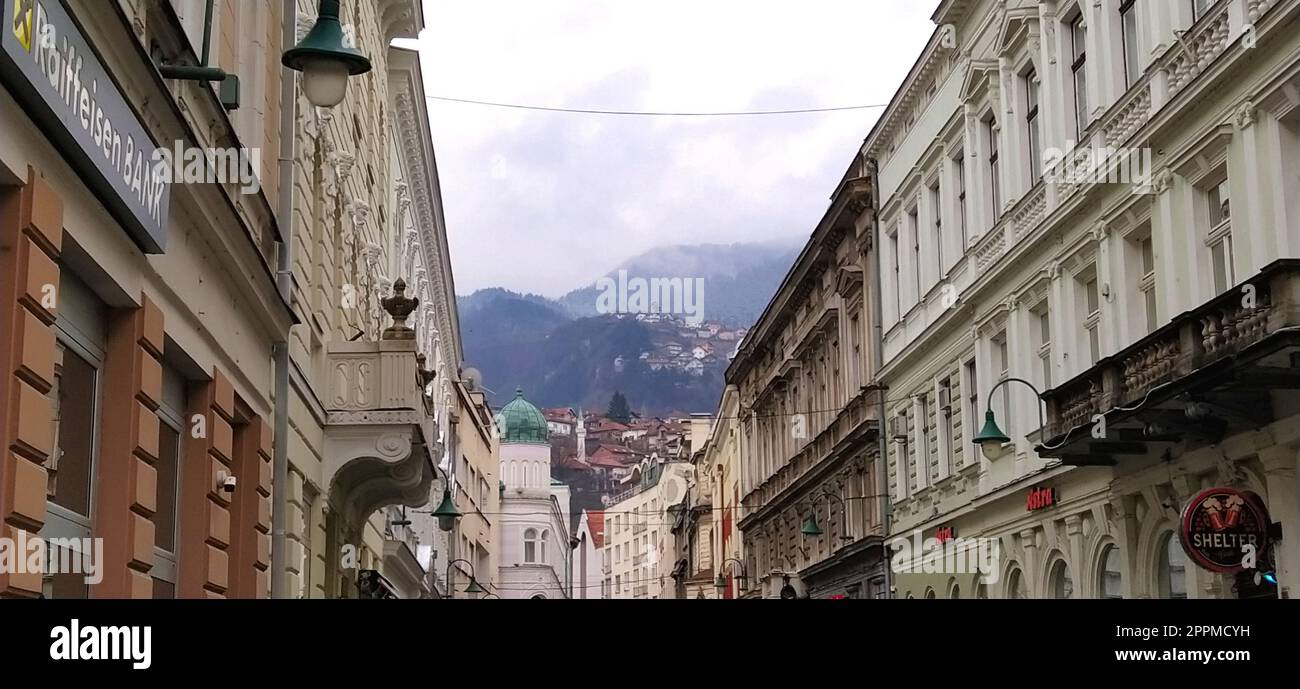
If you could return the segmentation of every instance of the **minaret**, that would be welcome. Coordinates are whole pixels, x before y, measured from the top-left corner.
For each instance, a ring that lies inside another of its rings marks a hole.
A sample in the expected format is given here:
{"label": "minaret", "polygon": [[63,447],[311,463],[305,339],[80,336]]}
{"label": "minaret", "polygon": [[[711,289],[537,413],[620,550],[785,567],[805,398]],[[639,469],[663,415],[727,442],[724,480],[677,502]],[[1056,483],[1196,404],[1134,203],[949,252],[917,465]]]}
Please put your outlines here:
{"label": "minaret", "polygon": [[585,421],[582,409],[578,409],[577,427],[576,429],[578,460],[584,463],[586,462],[585,437],[586,437],[585,425]]}

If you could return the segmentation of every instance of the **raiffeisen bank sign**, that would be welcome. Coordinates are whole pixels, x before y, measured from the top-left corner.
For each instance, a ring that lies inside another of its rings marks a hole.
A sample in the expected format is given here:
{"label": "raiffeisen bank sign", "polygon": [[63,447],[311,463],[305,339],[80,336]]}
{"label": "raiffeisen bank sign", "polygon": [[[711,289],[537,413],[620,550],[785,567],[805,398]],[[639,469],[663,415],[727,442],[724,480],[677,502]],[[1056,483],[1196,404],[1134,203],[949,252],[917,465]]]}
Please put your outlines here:
{"label": "raiffeisen bank sign", "polygon": [[[169,200],[169,184],[153,173],[156,145],[60,0],[2,0],[4,28],[0,33],[0,76],[73,167],[126,229],[145,253],[163,253]],[[96,12],[111,11],[106,4]]]}

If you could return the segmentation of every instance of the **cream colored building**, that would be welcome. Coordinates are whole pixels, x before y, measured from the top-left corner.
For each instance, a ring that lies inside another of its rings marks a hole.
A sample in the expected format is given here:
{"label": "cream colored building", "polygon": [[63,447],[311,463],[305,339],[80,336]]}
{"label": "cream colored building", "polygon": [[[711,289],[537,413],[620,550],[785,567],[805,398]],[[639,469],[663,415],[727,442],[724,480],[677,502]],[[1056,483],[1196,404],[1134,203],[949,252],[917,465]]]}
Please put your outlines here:
{"label": "cream colored building", "polygon": [[881,541],[883,534],[876,391],[869,387],[872,380],[873,267],[871,246],[873,173],[865,158],[856,155],[831,197],[829,205],[759,320],[747,333],[726,373],[728,385],[736,390],[739,494],[731,499],[745,510],[736,523],[743,532],[750,595],[871,598],[885,589]]}
{"label": "cream colored building", "polygon": [[[1278,588],[1198,568],[1178,545],[1179,512],[1194,494],[1213,485],[1257,492],[1286,534],[1300,530],[1296,468],[1300,431],[1296,367],[1300,238],[1300,189],[1291,164],[1300,154],[1300,1],[1234,0],[1180,2],[944,0],[935,13],[936,32],[861,150],[877,166],[884,361],[879,380],[888,386],[888,489],[893,505],[893,536],[988,539],[1000,548],[991,578],[960,571],[899,571],[895,581],[897,597],[1176,597],[1209,598],[1278,596]],[[1285,539],[1274,548],[1282,595],[1293,595],[1300,582],[1300,549]],[[983,454],[972,441],[990,409],[1010,441]],[[1082,157],[1131,152],[1134,166],[1097,174]],[[1024,379],[1045,394],[1045,422],[1033,389],[1010,378]]]}
{"label": "cream colored building", "polygon": [[[414,38],[424,26],[421,4],[413,0],[344,3],[344,21],[354,26],[358,49],[369,56],[373,70],[350,79],[347,98],[334,109],[313,108],[300,97],[294,199],[293,246],[294,311],[301,323],[292,330],[288,453],[286,595],[296,597],[355,597],[359,571],[378,571],[407,594],[434,595],[447,572],[436,572],[433,550],[444,563],[449,552],[463,558],[463,541],[440,535],[427,511],[438,504],[448,473],[454,476],[457,504],[465,513],[482,487],[467,484],[462,459],[453,456],[451,416],[460,404],[456,390],[462,356],[445,227],[418,53],[389,45],[396,38]],[[415,334],[388,331],[394,322],[380,302],[402,286],[419,304],[405,321]],[[299,2],[299,29],[306,29],[315,15],[315,2]],[[392,521],[412,523],[393,529]]]}
{"label": "cream colored building", "polygon": [[693,479],[693,465],[688,461],[661,461],[653,455],[635,468],[624,482],[624,490],[612,497],[605,511],[605,539],[604,548],[609,565],[607,580],[610,599],[653,599],[674,597],[675,584],[672,575],[676,545],[672,530],[673,520],[668,508],[684,499],[689,484]]}

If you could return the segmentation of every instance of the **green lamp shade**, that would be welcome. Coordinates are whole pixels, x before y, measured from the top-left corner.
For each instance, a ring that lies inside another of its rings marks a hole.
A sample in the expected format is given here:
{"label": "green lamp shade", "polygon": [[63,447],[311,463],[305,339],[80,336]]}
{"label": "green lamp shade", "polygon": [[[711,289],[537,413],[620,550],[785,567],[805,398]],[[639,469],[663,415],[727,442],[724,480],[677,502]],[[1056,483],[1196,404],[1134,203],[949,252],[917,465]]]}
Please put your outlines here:
{"label": "green lamp shade", "polygon": [[486,593],[486,590],[479,585],[475,579],[471,579],[470,584],[465,588],[465,593],[474,594]]}
{"label": "green lamp shade", "polygon": [[282,64],[291,69],[302,72],[313,60],[334,63],[344,66],[349,75],[363,74],[371,70],[371,62],[367,57],[345,42],[345,32],[339,21],[339,0],[321,0],[318,17],[312,29],[297,45],[283,54]]}
{"label": "green lamp shade", "polygon": [[986,412],[986,420],[984,425],[980,432],[974,439],[975,444],[995,443],[1002,444],[1010,440],[996,424],[994,413],[991,409]]}
{"label": "green lamp shade", "polygon": [[449,487],[444,489],[444,495],[442,500],[436,510],[431,514],[438,519],[439,528],[445,531],[450,531],[454,526],[456,521],[461,517],[461,513],[456,509]]}
{"label": "green lamp shade", "polygon": [[727,587],[727,583],[723,575],[719,573],[716,578],[714,584],[715,588],[721,591]]}
{"label": "green lamp shade", "polygon": [[801,532],[804,536],[821,536],[824,532],[817,523],[815,516],[810,516],[802,527]]}

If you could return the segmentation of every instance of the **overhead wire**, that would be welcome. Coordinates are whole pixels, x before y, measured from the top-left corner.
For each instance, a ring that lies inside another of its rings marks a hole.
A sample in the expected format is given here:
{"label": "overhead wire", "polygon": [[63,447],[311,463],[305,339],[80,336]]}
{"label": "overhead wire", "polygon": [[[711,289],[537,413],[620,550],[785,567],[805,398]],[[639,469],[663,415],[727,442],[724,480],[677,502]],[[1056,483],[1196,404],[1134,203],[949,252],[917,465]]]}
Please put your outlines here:
{"label": "overhead wire", "polygon": [[665,117],[720,117],[792,115],[839,112],[884,108],[889,104],[870,104],[839,106],[736,111],[652,111],[548,106],[432,95],[425,95],[426,100],[502,108],[572,114],[620,116]]}

